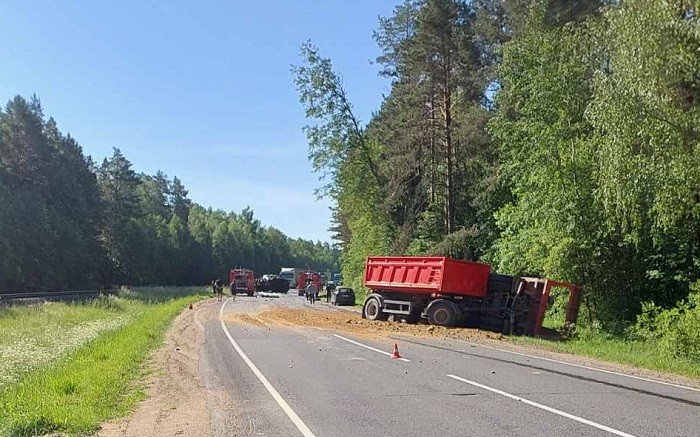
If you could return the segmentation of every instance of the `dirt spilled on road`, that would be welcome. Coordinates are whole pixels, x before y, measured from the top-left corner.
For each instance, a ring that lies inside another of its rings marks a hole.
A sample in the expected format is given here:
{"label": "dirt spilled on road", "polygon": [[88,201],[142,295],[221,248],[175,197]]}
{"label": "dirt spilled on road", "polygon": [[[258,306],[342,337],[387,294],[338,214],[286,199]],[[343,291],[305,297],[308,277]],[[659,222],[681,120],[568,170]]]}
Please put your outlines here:
{"label": "dirt spilled on road", "polygon": [[264,310],[255,314],[231,314],[227,316],[227,321],[248,323],[259,326],[263,324],[288,326],[293,327],[312,327],[346,332],[356,335],[374,337],[389,337],[397,334],[431,338],[446,338],[470,341],[479,340],[486,340],[497,341],[505,338],[502,334],[473,329],[457,328],[447,328],[422,324],[413,325],[399,322],[379,321],[371,321],[362,319],[360,315],[350,311],[328,310],[281,308],[273,308]]}
{"label": "dirt spilled on road", "polygon": [[272,308],[253,314],[229,314],[226,321],[264,326],[280,325],[295,328],[310,327],[342,332],[365,337],[378,338],[399,338],[403,337],[426,338],[437,340],[448,339],[468,342],[474,344],[522,353],[616,372],[644,377],[700,388],[700,383],[696,380],[616,363],[602,361],[593,358],[562,353],[531,345],[516,344],[500,333],[464,328],[447,328],[422,324],[414,325],[398,322],[363,320],[359,313],[330,309],[324,310],[310,309]]}

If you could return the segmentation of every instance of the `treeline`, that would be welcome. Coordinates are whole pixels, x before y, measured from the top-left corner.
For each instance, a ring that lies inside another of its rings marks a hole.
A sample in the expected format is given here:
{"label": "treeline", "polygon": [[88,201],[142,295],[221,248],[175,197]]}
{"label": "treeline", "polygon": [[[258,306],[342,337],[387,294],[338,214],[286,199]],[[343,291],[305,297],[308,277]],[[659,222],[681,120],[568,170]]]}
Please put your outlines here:
{"label": "treeline", "polygon": [[618,330],[632,323],[647,300],[666,308],[687,297],[700,275],[700,39],[698,1],[498,0],[406,0],[389,17],[381,18],[374,37],[379,47],[377,62],[392,88],[378,112],[365,124],[359,120],[337,72],[312,43],[302,45],[302,63],[293,70],[301,101],[311,122],[306,128],[313,166],[327,178],[323,191],[337,202],[334,228],[343,248],[343,274],[359,287],[364,257],[368,254],[440,254],[489,262],[502,273],[540,275],[585,286],[585,315],[602,323],[607,330]]}
{"label": "treeline", "polygon": [[329,244],[289,238],[277,229],[261,225],[249,208],[237,213],[206,209],[192,202],[182,181],[175,177],[171,180],[162,171],[154,175],[137,174],[128,159],[117,149],[98,166],[84,153],[75,138],[60,132],[53,118],[45,119],[39,100],[35,97],[29,100],[16,96],[0,114],[0,291],[32,291],[107,287],[118,284],[184,285],[208,283],[215,274],[227,281],[229,268],[235,266],[250,267],[258,273],[277,273],[283,265],[306,267],[324,271],[336,269],[338,254]]}

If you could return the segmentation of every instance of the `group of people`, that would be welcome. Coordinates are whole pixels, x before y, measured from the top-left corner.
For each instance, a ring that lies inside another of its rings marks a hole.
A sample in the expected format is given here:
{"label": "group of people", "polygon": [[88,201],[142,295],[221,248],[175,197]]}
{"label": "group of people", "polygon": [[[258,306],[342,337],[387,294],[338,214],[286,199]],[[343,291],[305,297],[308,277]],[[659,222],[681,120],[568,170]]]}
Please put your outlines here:
{"label": "group of people", "polygon": [[313,281],[309,280],[307,280],[307,284],[305,288],[306,296],[306,297],[309,302],[309,303],[314,304],[316,300],[319,291],[317,287]]}
{"label": "group of people", "polygon": [[[307,280],[305,291],[306,297],[309,303],[314,304],[316,300],[318,300],[319,295],[320,291],[314,282],[310,280]],[[330,302],[331,289],[327,289],[326,294],[326,302]]]}
{"label": "group of people", "polygon": [[[306,298],[309,303],[314,304],[318,297],[319,292],[318,288],[313,281],[307,279],[305,290]],[[217,279],[213,279],[211,283],[214,294],[216,294],[218,302],[223,300],[223,285],[220,277],[215,278]],[[329,300],[330,292],[328,292],[326,297],[328,302]]]}

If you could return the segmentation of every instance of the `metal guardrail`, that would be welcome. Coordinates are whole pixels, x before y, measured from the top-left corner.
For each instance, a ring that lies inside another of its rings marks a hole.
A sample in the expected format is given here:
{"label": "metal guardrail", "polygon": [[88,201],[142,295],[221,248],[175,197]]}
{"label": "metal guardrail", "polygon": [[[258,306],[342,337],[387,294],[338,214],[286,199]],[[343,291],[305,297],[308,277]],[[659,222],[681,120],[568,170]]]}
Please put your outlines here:
{"label": "metal guardrail", "polygon": [[96,297],[100,295],[110,295],[117,294],[117,290],[85,290],[81,291],[65,291],[43,292],[4,293],[0,293],[0,302],[27,299],[46,299],[48,300],[55,299],[59,300],[73,297],[78,298],[89,298],[93,296]]}

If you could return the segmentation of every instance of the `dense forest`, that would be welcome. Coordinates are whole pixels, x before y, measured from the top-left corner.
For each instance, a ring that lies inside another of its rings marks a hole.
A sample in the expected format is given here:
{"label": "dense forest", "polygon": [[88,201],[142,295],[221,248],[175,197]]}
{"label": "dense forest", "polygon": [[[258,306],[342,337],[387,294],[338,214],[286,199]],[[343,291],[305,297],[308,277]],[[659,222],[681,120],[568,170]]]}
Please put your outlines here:
{"label": "dense forest", "polygon": [[237,213],[206,209],[189,199],[187,190],[179,178],[170,179],[162,172],[150,175],[136,173],[128,159],[117,149],[98,166],[86,155],[75,138],[60,132],[53,117],[46,120],[37,97],[28,100],[17,96],[0,113],[0,291],[74,290],[123,284],[134,285],[148,284],[163,285],[205,284],[218,274],[226,281],[229,268],[235,266],[250,267],[258,273],[278,273],[282,265],[310,268],[323,271],[337,269],[338,252],[328,244],[290,238],[275,228],[262,226],[249,208]]}
{"label": "dense forest", "polygon": [[[291,70],[309,122],[306,128],[311,162],[325,184],[318,190],[336,201],[333,229],[342,246],[343,276],[360,287],[364,257],[369,254],[438,254],[488,262],[501,273],[538,275],[583,285],[585,320],[617,333],[636,322],[640,313],[655,317],[677,305],[668,323],[692,323],[700,329],[700,131],[700,28],[698,0],[578,0],[406,0],[388,17],[381,17],[374,37],[379,47],[376,62],[392,90],[367,122],[359,120],[339,73],[312,42],[301,45],[302,62]],[[700,358],[700,335],[695,334],[695,349]]]}

